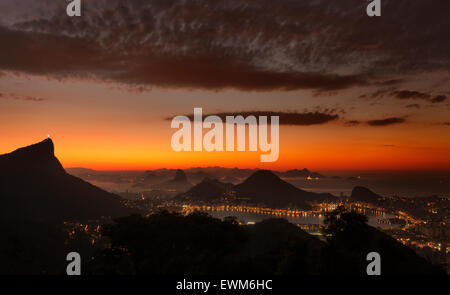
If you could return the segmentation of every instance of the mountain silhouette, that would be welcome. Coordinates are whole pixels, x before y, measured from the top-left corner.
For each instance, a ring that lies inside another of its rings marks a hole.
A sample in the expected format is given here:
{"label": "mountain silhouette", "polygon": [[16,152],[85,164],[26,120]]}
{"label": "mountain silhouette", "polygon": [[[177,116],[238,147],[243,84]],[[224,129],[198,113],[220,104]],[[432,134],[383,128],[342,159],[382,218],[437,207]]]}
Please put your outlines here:
{"label": "mountain silhouette", "polygon": [[64,169],[58,160],[54,155],[54,146],[51,139],[47,139],[42,142],[18,149],[11,153],[3,155],[0,155],[0,163],[1,173],[7,172],[15,174],[16,173],[20,173],[24,175],[32,174],[37,171],[55,175],[66,173]]}
{"label": "mountain silhouette", "polygon": [[176,199],[182,201],[196,201],[207,202],[222,199],[220,198],[226,197],[227,193],[232,190],[233,186],[231,183],[224,183],[217,180],[209,178],[206,178],[198,184],[193,187],[186,192],[177,196]]}
{"label": "mountain silhouette", "polygon": [[177,169],[174,179],[171,180],[171,182],[176,183],[187,183],[187,177],[183,170],[179,169]]}
{"label": "mountain silhouette", "polygon": [[309,208],[309,202],[320,202],[328,199],[333,200],[338,199],[334,196],[327,193],[322,194],[304,191],[292,185],[281,179],[271,171],[267,170],[259,170],[246,179],[244,182],[235,186],[236,196],[243,198],[249,198],[253,201],[259,203],[272,207],[282,207],[293,206],[305,208]]}
{"label": "mountain silhouette", "polygon": [[198,183],[202,181],[203,179],[208,178],[216,178],[209,173],[205,171],[201,170],[197,171],[188,173],[188,178],[194,183]]}
{"label": "mountain silhouette", "polygon": [[174,178],[156,185],[155,184],[154,188],[169,190],[183,191],[183,192],[189,189],[192,185],[188,180],[186,175],[184,171],[180,169],[175,170],[175,174]]}
{"label": "mountain silhouette", "polygon": [[[310,208],[310,203],[315,202],[321,202],[325,200],[335,200],[338,198],[328,193],[322,194],[304,191],[286,182],[269,170],[257,170],[242,183],[234,186],[230,183],[221,182],[215,179],[206,178],[200,183],[196,185],[186,192],[179,195],[176,198],[183,201],[206,202],[217,201],[226,197],[242,199],[252,203],[269,206],[274,208],[295,207],[307,209]],[[234,194],[229,193],[234,192]]]}
{"label": "mountain silhouette", "polygon": [[369,203],[374,204],[378,204],[382,197],[369,189],[361,186],[355,186],[352,191],[350,198],[353,201]]}
{"label": "mountain silhouette", "polygon": [[133,210],[124,207],[119,196],[107,192],[67,173],[54,154],[54,145],[51,139],[47,139],[42,142],[18,149],[8,154],[0,155],[0,200],[2,204],[0,210],[2,218],[11,219],[49,221],[75,220],[80,221],[98,219],[102,217],[115,217],[130,214]]}
{"label": "mountain silhouette", "polygon": [[163,182],[161,181],[166,177],[157,174],[151,171],[146,171],[142,180],[142,184],[146,184],[149,185],[159,183]]}
{"label": "mountain silhouette", "polygon": [[309,177],[316,178],[322,178],[326,177],[322,175],[321,174],[316,172],[312,172],[305,168],[301,170],[297,169],[293,169],[282,172],[276,172],[277,175],[281,177],[290,178],[300,177],[304,178]]}
{"label": "mountain silhouette", "polygon": [[220,177],[220,181],[226,183],[236,184],[240,182],[241,181],[237,178],[232,176],[225,176],[221,178]]}

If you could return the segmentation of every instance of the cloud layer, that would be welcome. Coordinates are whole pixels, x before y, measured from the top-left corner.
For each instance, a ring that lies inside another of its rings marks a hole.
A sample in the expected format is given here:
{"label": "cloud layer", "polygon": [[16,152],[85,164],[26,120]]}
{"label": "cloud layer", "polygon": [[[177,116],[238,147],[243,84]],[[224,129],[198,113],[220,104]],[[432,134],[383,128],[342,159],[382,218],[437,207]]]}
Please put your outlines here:
{"label": "cloud layer", "polygon": [[[83,1],[82,17],[66,17],[64,1],[39,1],[23,8],[20,1],[6,0],[2,5],[14,12],[10,14],[6,8],[0,14],[6,21],[0,29],[2,48],[0,52],[0,70],[15,71],[60,78],[69,77],[85,77],[137,85],[213,89],[234,88],[247,91],[281,89],[285,90],[312,89],[324,91],[337,90],[366,85],[387,85],[396,80],[390,77],[425,71],[450,68],[450,47],[448,17],[449,1],[383,1],[382,22],[366,16],[365,11],[366,2],[358,0],[332,1],[248,0],[232,1],[206,0],[192,1],[170,0],[145,1],[141,0],[123,1],[113,0]],[[22,18],[19,9],[26,9]],[[438,96],[433,99],[438,102],[443,98]]]}
{"label": "cloud layer", "polygon": [[40,102],[47,100],[47,99],[39,97],[33,96],[26,96],[14,94],[6,94],[0,93],[0,98],[6,99],[7,98],[11,98],[11,99],[27,101]]}
{"label": "cloud layer", "polygon": [[368,121],[367,124],[371,126],[386,126],[403,123],[407,121],[403,118],[391,117],[389,118],[373,120]]}
{"label": "cloud layer", "polygon": [[[218,116],[224,123],[227,116],[243,116],[245,119],[249,116],[255,116],[257,120],[261,116],[267,116],[268,120],[268,123],[270,123],[270,116],[279,116],[279,125],[294,125],[301,126],[318,125],[327,123],[338,119],[339,115],[332,112],[306,112],[302,113],[296,112],[286,112],[264,111],[247,111],[245,112],[224,112],[207,114],[203,114],[203,117],[212,116],[210,115]],[[194,114],[189,114],[184,116],[188,117],[192,122],[194,119]],[[172,116],[165,119],[168,120],[173,120]]]}

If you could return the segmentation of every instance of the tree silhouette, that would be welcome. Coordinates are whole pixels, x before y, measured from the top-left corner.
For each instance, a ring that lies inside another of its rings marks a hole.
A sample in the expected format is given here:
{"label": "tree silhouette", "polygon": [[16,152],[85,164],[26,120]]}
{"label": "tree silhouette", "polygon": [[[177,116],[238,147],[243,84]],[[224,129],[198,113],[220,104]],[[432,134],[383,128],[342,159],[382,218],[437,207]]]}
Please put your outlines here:
{"label": "tree silhouette", "polygon": [[391,237],[367,224],[367,217],[356,212],[347,210],[343,207],[338,207],[337,209],[326,214],[324,222],[325,227],[324,232],[327,236],[326,261],[326,273],[337,274],[345,274],[362,275],[366,274],[366,267],[368,263],[366,259],[367,254],[371,252],[376,252],[381,255],[382,263],[382,273],[391,275],[408,274],[442,274],[442,268],[429,264],[424,258],[420,257],[411,249],[401,244]]}
{"label": "tree silhouette", "polygon": [[335,237],[341,234],[344,234],[349,232],[360,231],[368,227],[367,222],[367,217],[354,211],[350,211],[346,210],[344,206],[339,206],[336,210],[326,213],[324,221],[325,228],[324,232],[332,237]]}
{"label": "tree silhouette", "polygon": [[102,234],[109,240],[110,246],[97,253],[87,269],[89,273],[104,274],[186,274],[194,275],[209,274],[295,275],[304,274],[342,274],[365,275],[367,263],[366,258],[367,253],[374,251],[382,254],[383,264],[383,273],[392,274],[421,273],[436,273],[432,265],[417,256],[414,252],[383,233],[367,225],[365,216],[339,208],[327,215],[326,223],[328,238],[326,243],[311,235],[284,219],[278,218],[267,219],[252,225],[239,225],[233,217],[222,220],[214,218],[204,213],[196,212],[187,216],[163,212],[144,217],[137,215],[119,218],[112,223],[103,226]]}

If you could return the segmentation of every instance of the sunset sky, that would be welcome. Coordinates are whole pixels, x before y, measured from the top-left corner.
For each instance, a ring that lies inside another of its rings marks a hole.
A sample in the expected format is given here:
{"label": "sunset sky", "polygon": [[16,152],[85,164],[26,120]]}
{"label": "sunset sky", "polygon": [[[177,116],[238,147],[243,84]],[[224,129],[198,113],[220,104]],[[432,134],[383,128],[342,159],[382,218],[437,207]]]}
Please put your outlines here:
{"label": "sunset sky", "polygon": [[[382,1],[382,17],[369,18],[365,13],[366,1],[357,0],[335,1],[246,0],[234,1],[180,1],[174,0],[142,1],[82,0],[82,17],[68,17],[65,12],[66,0],[1,0],[0,8],[0,154],[43,140],[50,134],[55,144],[56,155],[65,167],[83,167],[97,169],[123,169],[184,168],[194,166],[257,167],[281,170],[306,167],[313,170],[450,170],[450,40],[449,1]],[[280,125],[280,157],[275,163],[260,163],[260,152],[173,152],[170,143],[173,132],[168,117],[192,114],[194,107],[202,107],[205,114],[278,111],[282,122],[285,113],[292,113],[295,121]]]}

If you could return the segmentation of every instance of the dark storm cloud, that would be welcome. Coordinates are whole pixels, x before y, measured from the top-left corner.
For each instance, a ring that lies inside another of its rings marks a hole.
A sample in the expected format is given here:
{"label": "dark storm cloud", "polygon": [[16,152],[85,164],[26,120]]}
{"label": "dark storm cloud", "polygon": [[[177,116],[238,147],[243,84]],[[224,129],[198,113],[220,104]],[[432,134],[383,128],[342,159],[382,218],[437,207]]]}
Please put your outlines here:
{"label": "dark storm cloud", "polygon": [[[422,100],[433,103],[439,103],[445,101],[448,97],[445,95],[434,95],[431,93],[427,93],[418,91],[408,90],[399,90],[391,91],[388,89],[381,89],[369,94],[365,94],[358,96],[361,98],[375,98],[392,97],[396,99],[403,100]],[[413,107],[416,105],[412,105]]]}
{"label": "dark storm cloud", "polygon": [[433,97],[431,100],[432,103],[439,103],[444,101],[448,98],[444,95],[440,95]]}
{"label": "dark storm cloud", "polygon": [[50,35],[41,33],[12,31],[4,28],[0,28],[0,39],[5,41],[0,57],[0,67],[6,70],[54,76],[60,78],[72,76],[77,77],[89,77],[138,85],[146,84],[170,87],[202,88],[211,89],[236,88],[243,90],[268,90],[281,89],[285,90],[312,89],[333,90],[368,84],[361,77],[348,75],[344,76],[333,74],[298,72],[281,72],[264,69],[228,56],[217,56],[205,53],[180,57],[167,53],[158,52],[158,48],[151,48],[137,56],[105,51],[96,43],[88,39]]}
{"label": "dark storm cloud", "polygon": [[419,109],[422,107],[418,104],[410,104],[405,107],[407,108],[414,108]]}
{"label": "dark storm cloud", "polygon": [[[354,0],[337,1],[245,0],[220,1],[216,0],[182,1],[178,0],[133,1],[100,0],[83,2],[82,16],[70,18],[65,15],[65,2],[47,1],[35,2],[22,13],[0,12],[7,26],[0,29],[0,37],[5,48],[0,51],[0,69],[57,77],[83,77],[122,82],[133,85],[218,89],[233,88],[244,90],[301,89],[314,89],[320,91],[330,91],[365,85],[388,86],[399,83],[401,75],[433,70],[446,69],[450,66],[450,39],[442,37],[450,35],[448,21],[449,1],[383,1],[383,20],[366,17],[366,1]],[[14,7],[15,0],[4,0],[8,7]],[[9,15],[17,15],[15,22]],[[18,15],[29,15],[21,19]]]}
{"label": "dark storm cloud", "polygon": [[402,90],[400,91],[395,91],[391,93],[391,95],[399,99],[427,99],[431,96],[429,94],[416,91]]}
{"label": "dark storm cloud", "polygon": [[368,94],[363,94],[358,97],[362,98],[379,98],[383,97],[391,91],[390,89],[380,89],[372,93]]}
{"label": "dark storm cloud", "polygon": [[[268,116],[268,122],[271,116],[279,116],[279,125],[296,125],[301,126],[318,125],[327,123],[338,119],[340,115],[326,112],[306,112],[302,113],[294,112],[285,112],[263,111],[249,111],[247,112],[222,112],[218,113],[204,114],[203,117],[214,115],[219,117],[224,123],[227,116],[242,116],[245,118],[249,116],[254,116],[258,119],[259,116]],[[192,121],[194,120],[194,114],[185,115]],[[174,117],[168,117],[167,120],[172,120]]]}
{"label": "dark storm cloud", "polygon": [[444,95],[435,95],[433,96],[432,94],[415,91],[402,90],[400,91],[395,91],[391,93],[391,95],[398,99],[419,99],[427,101],[433,103],[439,103],[443,102],[448,98]]}
{"label": "dark storm cloud", "polygon": [[371,126],[387,126],[395,124],[404,123],[406,120],[403,118],[392,117],[390,118],[389,118],[373,120],[368,121],[367,124]]}
{"label": "dark storm cloud", "polygon": [[[321,112],[317,111],[313,112],[305,112],[301,113],[297,112],[285,112],[263,111],[248,111],[244,112],[224,112],[203,114],[203,119],[208,116],[218,116],[224,123],[227,116],[242,116],[245,118],[249,116],[254,116],[258,119],[259,116],[267,116],[269,120],[271,116],[279,116],[279,121],[280,125],[308,126],[325,124],[332,121],[336,121],[341,118],[332,111],[326,112],[328,111]],[[369,126],[387,126],[406,122],[405,118],[395,117],[373,120],[365,122]],[[357,126],[364,123],[358,120],[345,120],[341,122],[348,127]],[[192,114],[185,115],[192,121],[194,120],[194,115]],[[172,117],[166,117],[165,120],[172,120],[174,116]]]}

